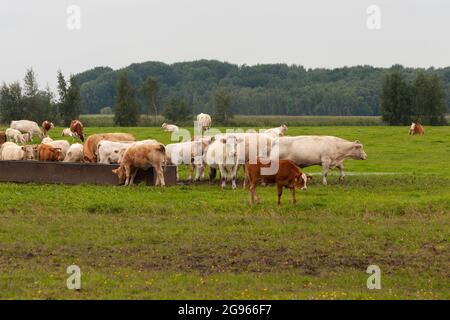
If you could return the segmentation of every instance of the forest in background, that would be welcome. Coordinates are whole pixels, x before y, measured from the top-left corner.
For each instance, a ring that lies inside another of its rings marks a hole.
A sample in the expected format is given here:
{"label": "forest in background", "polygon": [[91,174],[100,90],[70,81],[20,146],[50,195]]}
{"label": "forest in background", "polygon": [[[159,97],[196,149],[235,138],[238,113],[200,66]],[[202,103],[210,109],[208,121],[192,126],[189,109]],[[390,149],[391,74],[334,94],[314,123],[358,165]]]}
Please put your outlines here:
{"label": "forest in background", "polygon": [[[75,79],[80,88],[81,98],[85,113],[98,114],[102,108],[114,106],[116,101],[118,75],[126,70],[131,86],[139,89],[149,76],[158,79],[160,105],[173,98],[182,100],[189,106],[193,114],[204,112],[212,113],[214,109],[214,91],[220,87],[231,96],[231,110],[233,114],[254,115],[326,115],[343,116],[380,115],[380,95],[383,77],[388,71],[399,70],[407,81],[413,81],[418,73],[436,74],[442,81],[446,95],[447,102],[450,102],[450,67],[437,69],[404,68],[398,64],[389,68],[377,68],[370,66],[357,66],[332,69],[306,69],[302,66],[281,64],[264,64],[252,66],[238,65],[212,60],[200,60],[196,61],[168,64],[157,62],[134,63],[127,67],[119,70],[114,70],[108,67],[98,67],[75,75]],[[138,95],[138,99],[143,103],[143,97]]]}

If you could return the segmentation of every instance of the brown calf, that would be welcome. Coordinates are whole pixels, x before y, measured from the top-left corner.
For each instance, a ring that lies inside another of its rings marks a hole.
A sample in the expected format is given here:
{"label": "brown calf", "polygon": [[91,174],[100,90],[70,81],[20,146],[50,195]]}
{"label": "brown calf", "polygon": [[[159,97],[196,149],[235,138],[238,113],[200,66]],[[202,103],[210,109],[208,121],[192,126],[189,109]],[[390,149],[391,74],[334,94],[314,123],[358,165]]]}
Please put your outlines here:
{"label": "brown calf", "polygon": [[40,144],[38,148],[38,159],[41,161],[61,161],[64,159],[63,154],[61,148],[55,148],[47,144]]}
{"label": "brown calf", "polygon": [[74,135],[79,137],[82,142],[84,142],[83,125],[79,120],[72,120],[70,124],[70,129],[71,131]]}
{"label": "brown calf", "polygon": [[7,140],[7,138],[5,132],[0,132],[0,145],[6,142]]}
{"label": "brown calf", "polygon": [[156,180],[155,185],[159,185],[164,186],[165,184],[164,178],[165,154],[165,147],[161,144],[142,144],[136,143],[127,149],[120,164],[120,167],[111,171],[119,177],[119,184],[124,183],[125,186],[132,185],[135,177],[139,168],[146,169],[153,167],[156,172]]}
{"label": "brown calf", "polygon": [[291,160],[279,160],[279,167],[277,173],[272,175],[262,175],[261,168],[270,168],[270,163],[266,164],[262,164],[259,159],[256,164],[245,163],[245,185],[249,190],[250,204],[252,207],[256,196],[256,201],[259,202],[259,198],[256,192],[256,186],[260,180],[267,183],[277,183],[278,199],[277,203],[280,207],[280,201],[284,186],[292,190],[292,200],[294,205],[296,203],[295,192],[295,187],[305,190],[307,189],[307,184],[312,178],[312,177],[303,173]]}
{"label": "brown calf", "polygon": [[52,129],[53,127],[54,129],[54,124],[51,122],[47,120],[45,120],[44,122],[43,120],[42,126],[43,132],[46,137],[48,132],[48,131]]}

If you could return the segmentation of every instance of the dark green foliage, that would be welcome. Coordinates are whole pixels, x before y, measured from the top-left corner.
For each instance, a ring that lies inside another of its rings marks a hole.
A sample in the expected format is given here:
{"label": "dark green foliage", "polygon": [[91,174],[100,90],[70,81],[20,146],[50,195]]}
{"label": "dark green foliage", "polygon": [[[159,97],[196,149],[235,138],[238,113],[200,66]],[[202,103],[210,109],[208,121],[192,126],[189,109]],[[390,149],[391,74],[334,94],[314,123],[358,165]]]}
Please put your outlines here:
{"label": "dark green foliage", "polygon": [[70,77],[69,83],[68,85],[61,71],[58,71],[57,80],[58,78],[58,85],[57,89],[59,97],[58,105],[59,114],[64,126],[68,126],[73,119],[78,119],[82,109],[80,94],[80,89],[73,74]]}
{"label": "dark green foliage", "polygon": [[180,124],[191,119],[192,113],[184,101],[177,98],[172,97],[166,102],[165,107],[163,112],[163,116],[169,121],[176,124]]}
{"label": "dark green foliage", "polygon": [[136,99],[135,95],[135,91],[129,81],[127,72],[124,71],[119,74],[117,85],[117,100],[115,106],[115,112],[114,123],[119,126],[136,126],[138,122],[140,114],[139,105]]}
{"label": "dark green foliage", "polygon": [[157,79],[153,77],[148,77],[141,87],[140,92],[144,99],[144,112],[147,116],[153,113],[155,119],[158,114],[159,96],[158,96],[160,88],[159,84]]}
{"label": "dark green foliage", "polygon": [[214,93],[214,115],[213,113],[214,122],[218,124],[227,125],[229,121],[233,116],[233,115],[230,109],[231,103],[231,97],[227,94],[223,88],[218,88]]}
{"label": "dark green foliage", "polygon": [[383,80],[381,98],[381,107],[383,116],[383,120],[390,124],[401,124],[406,125],[410,124],[413,117],[414,111],[412,107],[412,89],[404,79],[399,71],[395,71],[386,75]]}
{"label": "dark green foliage", "polygon": [[[157,77],[159,84],[159,97],[163,100],[173,96],[178,97],[191,106],[194,114],[202,112],[214,113],[214,90],[219,86],[231,95],[231,111],[236,114],[261,115],[335,115],[339,116],[354,115],[381,115],[379,94],[385,69],[368,66],[360,66],[331,69],[306,69],[302,66],[281,64],[242,66],[212,60],[199,60],[168,65],[160,62],[148,62],[131,65],[124,69],[129,72],[130,81],[135,88],[141,87],[148,77]],[[100,69],[97,77],[85,82],[85,80],[95,69],[77,75],[81,88],[81,95],[89,113],[98,113],[103,106],[113,105],[116,93],[116,78],[118,71]],[[446,92],[450,92],[450,68],[422,70],[426,73],[436,74],[444,80]],[[419,69],[410,69],[395,65],[392,69],[401,69],[407,80],[411,81]],[[449,93],[446,99],[450,99]]]}

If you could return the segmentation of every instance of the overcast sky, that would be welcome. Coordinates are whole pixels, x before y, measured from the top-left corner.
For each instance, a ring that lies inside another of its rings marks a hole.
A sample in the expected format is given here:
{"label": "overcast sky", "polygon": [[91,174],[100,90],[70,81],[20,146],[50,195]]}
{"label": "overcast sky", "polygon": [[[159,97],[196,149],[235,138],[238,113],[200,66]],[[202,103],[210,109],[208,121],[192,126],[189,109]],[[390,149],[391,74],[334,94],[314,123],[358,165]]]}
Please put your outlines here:
{"label": "overcast sky", "polygon": [[[450,65],[450,42],[448,36],[450,29],[450,1],[445,0],[215,0],[6,0],[0,0],[0,81],[9,82],[22,79],[26,69],[32,66],[37,73],[40,84],[55,86],[56,70],[61,69],[65,74],[76,73],[98,66],[110,66],[114,69],[124,67],[134,62],[142,62],[151,60],[169,63],[199,59],[215,59],[240,64],[277,63],[300,64],[308,68],[325,67],[329,68],[365,64],[387,66],[398,63],[408,66],[441,67]],[[81,9],[81,29],[69,30],[67,7],[75,4]],[[369,30],[366,24],[370,15],[366,12],[369,5],[378,5],[381,11],[380,21],[381,29]]]}

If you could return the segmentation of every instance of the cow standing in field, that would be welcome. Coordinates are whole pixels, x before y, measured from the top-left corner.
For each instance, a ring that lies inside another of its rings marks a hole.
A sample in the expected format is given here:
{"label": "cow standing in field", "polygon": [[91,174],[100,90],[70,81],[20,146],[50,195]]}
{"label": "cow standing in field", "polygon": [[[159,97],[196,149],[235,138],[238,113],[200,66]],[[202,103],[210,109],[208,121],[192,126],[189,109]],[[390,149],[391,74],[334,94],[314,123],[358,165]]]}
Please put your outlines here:
{"label": "cow standing in field", "polygon": [[135,137],[133,135],[125,133],[106,133],[102,134],[94,134],[88,137],[85,142],[83,150],[84,156],[84,161],[90,163],[97,163],[97,150],[98,144],[101,140],[116,141],[135,141]]}
{"label": "cow standing in field", "polygon": [[11,129],[15,129],[21,132],[22,133],[28,133],[31,141],[34,136],[38,136],[41,141],[44,137],[44,135],[36,122],[27,120],[19,120],[17,121],[11,121],[10,127]]}
{"label": "cow standing in field", "polygon": [[72,137],[78,137],[83,143],[84,141],[83,124],[78,120],[72,120],[70,124],[70,129],[72,133]]}
{"label": "cow standing in field", "polygon": [[60,148],[56,148],[51,146],[52,145],[44,144],[40,144],[38,148],[38,159],[41,161],[63,161],[64,157]]}
{"label": "cow standing in field", "polygon": [[202,113],[201,113],[197,115],[197,121],[198,123],[201,128],[202,133],[210,128],[211,128],[212,121],[210,115]]}
{"label": "cow standing in field", "polygon": [[412,122],[412,123],[409,130],[409,135],[424,135],[424,127],[420,124],[417,122]]}
{"label": "cow standing in field", "polygon": [[294,205],[296,203],[295,192],[296,187],[306,191],[308,182],[311,181],[312,177],[303,173],[291,160],[279,160],[278,166],[278,170],[275,174],[263,175],[261,168],[268,168],[272,165],[270,163],[264,164],[258,159],[256,164],[245,163],[245,184],[249,190],[250,205],[253,206],[256,197],[256,202],[259,203],[259,198],[256,192],[256,187],[259,181],[263,181],[266,183],[277,183],[277,189],[278,199],[277,203],[279,207],[282,201],[280,201],[284,186],[285,187],[291,189],[292,195],[292,201]]}
{"label": "cow standing in field", "polygon": [[27,145],[29,146],[19,146],[12,142],[6,142],[0,146],[0,160],[35,160],[37,151],[35,146]]}
{"label": "cow standing in field", "polygon": [[330,169],[336,167],[340,170],[340,176],[339,180],[343,181],[345,176],[343,163],[345,159],[363,160],[367,160],[367,155],[364,150],[362,144],[357,140],[353,142],[333,136],[298,136],[294,137],[280,137],[278,140],[278,154],[271,154],[271,159],[283,159],[290,160],[301,168],[316,165],[322,166],[323,176],[323,184],[327,185],[327,176]]}
{"label": "cow standing in field", "polygon": [[48,136],[48,132],[52,129],[54,128],[54,124],[51,122],[47,120],[44,120],[42,124],[42,128],[44,136]]}
{"label": "cow standing in field", "polygon": [[165,158],[165,148],[162,144],[136,143],[128,148],[125,152],[119,168],[113,170],[111,171],[119,177],[119,184],[124,183],[125,186],[132,185],[138,169],[148,169],[152,166],[155,170],[156,176],[156,181],[155,185],[165,186],[164,174]]}

